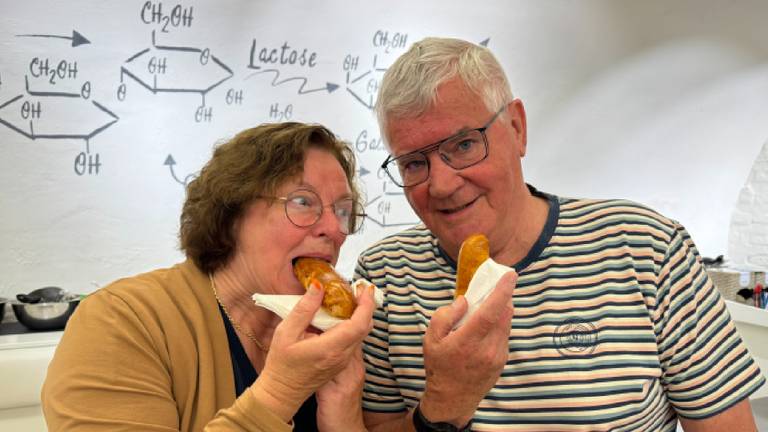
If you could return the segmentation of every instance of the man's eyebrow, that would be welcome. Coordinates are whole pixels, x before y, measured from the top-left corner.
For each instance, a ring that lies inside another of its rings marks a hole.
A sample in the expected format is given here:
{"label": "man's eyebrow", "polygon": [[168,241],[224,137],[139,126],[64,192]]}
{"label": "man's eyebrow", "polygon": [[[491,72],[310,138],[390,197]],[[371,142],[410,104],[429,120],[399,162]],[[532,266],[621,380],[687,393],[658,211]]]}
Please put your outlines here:
{"label": "man's eyebrow", "polygon": [[466,125],[454,133],[446,137],[439,140],[423,146],[413,151],[394,157],[399,158],[404,156],[421,153],[425,149],[442,143],[463,135],[473,130],[476,130],[476,128],[472,128]]}
{"label": "man's eyebrow", "polygon": [[412,151],[398,155],[391,154],[393,159],[398,159],[402,157],[416,154],[420,153],[425,149],[463,135],[473,130],[477,130],[479,128],[474,128],[466,125],[455,131],[453,134],[452,134],[437,141],[432,142]]}
{"label": "man's eyebrow", "polygon": [[461,128],[452,135],[447,138],[447,139],[464,133],[477,129],[478,128],[474,128],[467,126],[465,126]]}

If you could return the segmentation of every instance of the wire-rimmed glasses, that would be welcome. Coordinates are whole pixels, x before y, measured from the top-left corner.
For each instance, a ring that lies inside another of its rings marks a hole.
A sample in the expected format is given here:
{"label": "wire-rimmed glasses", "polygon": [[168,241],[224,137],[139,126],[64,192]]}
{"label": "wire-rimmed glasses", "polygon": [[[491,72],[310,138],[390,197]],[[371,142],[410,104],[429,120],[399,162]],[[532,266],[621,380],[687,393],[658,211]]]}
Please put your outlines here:
{"label": "wire-rimmed glasses", "polygon": [[352,198],[344,198],[328,205],[324,205],[318,194],[312,190],[303,188],[293,191],[284,197],[270,196],[258,196],[264,198],[278,200],[284,202],[285,214],[290,222],[299,227],[308,227],[314,225],[321,217],[325,207],[330,207],[339,223],[339,230],[345,234],[353,234],[361,228],[366,214],[358,212],[361,206]]}
{"label": "wire-rimmed glasses", "polygon": [[401,187],[410,187],[425,182],[429,177],[430,166],[428,153],[436,150],[443,161],[452,168],[458,170],[470,167],[484,160],[488,155],[488,143],[486,131],[507,106],[502,106],[485,125],[479,128],[466,130],[445,139],[429,145],[417,150],[394,158],[390,155],[381,166],[395,184]]}

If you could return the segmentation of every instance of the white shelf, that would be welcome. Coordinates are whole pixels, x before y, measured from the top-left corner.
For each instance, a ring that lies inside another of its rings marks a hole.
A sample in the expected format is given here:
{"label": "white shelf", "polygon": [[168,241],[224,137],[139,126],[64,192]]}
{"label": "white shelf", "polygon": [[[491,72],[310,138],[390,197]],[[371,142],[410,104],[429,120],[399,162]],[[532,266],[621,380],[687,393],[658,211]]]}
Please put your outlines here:
{"label": "white shelf", "polygon": [[756,307],[736,302],[727,299],[725,302],[732,318],[735,322],[749,324],[768,328],[768,310],[760,309]]}

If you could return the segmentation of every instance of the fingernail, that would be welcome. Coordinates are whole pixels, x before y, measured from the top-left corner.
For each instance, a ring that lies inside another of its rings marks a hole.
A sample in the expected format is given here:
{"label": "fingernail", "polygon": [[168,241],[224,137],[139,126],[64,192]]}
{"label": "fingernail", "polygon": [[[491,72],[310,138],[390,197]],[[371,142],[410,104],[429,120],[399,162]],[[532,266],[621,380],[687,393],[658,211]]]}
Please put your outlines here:
{"label": "fingernail", "polygon": [[314,296],[319,294],[321,290],[321,284],[316,280],[312,280],[310,283],[308,290],[307,290],[309,294]]}

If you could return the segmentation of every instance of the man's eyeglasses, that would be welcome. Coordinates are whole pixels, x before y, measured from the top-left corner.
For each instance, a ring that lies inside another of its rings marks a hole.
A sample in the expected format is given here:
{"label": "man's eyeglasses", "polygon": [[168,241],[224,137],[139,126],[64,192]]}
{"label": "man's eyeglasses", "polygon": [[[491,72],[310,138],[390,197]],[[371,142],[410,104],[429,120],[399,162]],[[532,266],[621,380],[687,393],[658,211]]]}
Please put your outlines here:
{"label": "man's eyeglasses", "polygon": [[319,221],[321,217],[325,207],[331,207],[334,215],[337,219],[339,223],[339,230],[345,234],[351,234],[356,232],[361,228],[365,217],[365,213],[358,213],[360,205],[351,198],[345,198],[328,205],[324,205],[318,195],[314,191],[307,189],[298,189],[283,197],[269,196],[259,196],[259,198],[264,198],[278,200],[284,202],[285,214],[290,222],[299,227],[308,227],[313,225]]}
{"label": "man's eyeglasses", "polygon": [[464,131],[445,139],[412,152],[394,158],[390,155],[381,166],[395,184],[401,187],[410,187],[425,182],[429,177],[430,164],[427,154],[436,150],[444,162],[453,169],[460,170],[474,165],[485,159],[488,154],[488,144],[486,131],[507,106],[502,106],[484,126]]}

